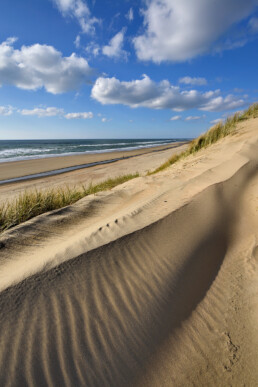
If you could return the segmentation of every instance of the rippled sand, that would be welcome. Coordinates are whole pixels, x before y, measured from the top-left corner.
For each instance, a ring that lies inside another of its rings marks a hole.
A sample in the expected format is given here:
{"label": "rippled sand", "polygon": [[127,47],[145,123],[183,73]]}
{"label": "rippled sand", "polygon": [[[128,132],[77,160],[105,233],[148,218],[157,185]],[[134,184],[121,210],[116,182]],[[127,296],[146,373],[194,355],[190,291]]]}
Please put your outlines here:
{"label": "rippled sand", "polygon": [[258,379],[258,330],[257,326],[258,308],[258,197],[258,118],[242,124],[238,134],[227,138],[207,149],[178,163],[162,173],[130,181],[110,191],[86,198],[70,207],[40,216],[2,235],[0,239],[0,309],[0,386],[197,386],[255,386]]}

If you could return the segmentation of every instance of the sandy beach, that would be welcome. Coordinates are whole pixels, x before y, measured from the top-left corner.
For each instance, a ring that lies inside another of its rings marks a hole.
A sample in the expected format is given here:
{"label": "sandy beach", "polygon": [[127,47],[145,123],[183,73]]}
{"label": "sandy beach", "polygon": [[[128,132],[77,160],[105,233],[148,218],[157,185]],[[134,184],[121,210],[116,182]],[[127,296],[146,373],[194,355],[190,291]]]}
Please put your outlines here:
{"label": "sandy beach", "polygon": [[9,179],[45,172],[85,164],[102,162],[119,159],[109,164],[101,164],[87,168],[83,168],[73,171],[46,177],[34,179],[30,179],[9,184],[0,185],[0,203],[13,198],[25,190],[33,190],[37,189],[46,190],[62,186],[70,186],[96,184],[110,177],[113,178],[126,174],[138,172],[145,175],[148,170],[153,170],[163,163],[173,154],[181,151],[186,148],[187,144],[179,142],[176,142],[169,145],[133,150],[129,151],[79,155],[71,156],[46,158],[30,160],[0,163],[0,180]]}
{"label": "sandy beach", "polygon": [[[108,191],[89,196],[68,207],[41,215],[2,234],[0,238],[0,370],[0,385],[13,387],[28,386],[199,386],[256,386],[258,378],[258,297],[258,151],[258,118],[239,123],[236,134],[227,137],[155,175],[139,177]],[[25,188],[53,186],[58,183],[71,183],[103,178],[120,173],[152,170],[180,148],[176,148],[146,154],[105,166],[100,166],[31,182],[0,187],[0,196],[4,198]],[[51,168],[52,160],[47,160],[43,168],[41,162],[27,164],[30,171]],[[15,169],[8,165],[6,171],[1,171],[1,179],[15,175]],[[55,160],[55,169],[59,161],[63,167],[70,160]]]}
{"label": "sandy beach", "polygon": [[170,144],[147,148],[138,149],[126,151],[117,151],[100,153],[79,155],[74,155],[54,157],[17,161],[0,163],[0,181],[8,179],[17,178],[50,171],[76,166],[94,163],[97,163],[125,158],[126,159],[146,154],[153,153],[175,148],[183,144],[182,142],[175,142]]}

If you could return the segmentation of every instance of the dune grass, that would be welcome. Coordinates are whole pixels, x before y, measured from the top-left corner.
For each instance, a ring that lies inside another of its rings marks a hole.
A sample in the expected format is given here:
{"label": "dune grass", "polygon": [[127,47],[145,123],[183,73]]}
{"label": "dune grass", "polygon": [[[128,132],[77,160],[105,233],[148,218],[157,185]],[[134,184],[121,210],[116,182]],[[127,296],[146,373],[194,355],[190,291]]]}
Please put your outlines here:
{"label": "dune grass", "polygon": [[[0,205],[0,232],[2,232],[46,212],[62,208],[72,204],[84,197],[102,191],[111,189],[118,185],[135,178],[140,175],[136,173],[118,177],[113,179],[108,179],[98,184],[87,187],[83,186],[70,188],[70,187],[61,188],[44,191],[37,190],[33,191],[26,191],[19,196],[16,200]],[[205,133],[193,140],[185,151],[174,155],[166,162],[152,172],[148,172],[148,176],[154,174],[167,168],[179,160],[197,152],[201,149],[205,148],[226,136],[234,133],[237,123],[250,118],[254,118],[258,117],[258,103],[255,103],[242,113],[237,113],[233,116],[228,118],[225,123],[221,122],[211,128]]]}
{"label": "dune grass", "polygon": [[38,190],[32,191],[26,191],[19,195],[16,200],[9,202],[0,206],[0,232],[4,231],[20,224],[34,217],[49,211],[59,209],[72,204],[84,197],[89,195],[98,193],[98,192],[112,189],[118,185],[135,178],[140,175],[136,173],[117,177],[118,178],[108,179],[96,185],[91,184],[87,187],[83,186],[70,188],[71,187],[64,187],[47,191],[42,191]]}
{"label": "dune grass", "polygon": [[258,103],[255,103],[246,110],[240,113],[236,113],[232,116],[228,117],[224,124],[222,121],[217,124],[209,129],[208,131],[192,141],[190,143],[187,149],[180,153],[174,155],[164,163],[153,171],[147,173],[150,175],[157,173],[167,168],[179,160],[197,152],[202,149],[207,147],[216,142],[220,139],[234,133],[236,128],[236,124],[242,121],[246,120],[250,118],[258,118]]}

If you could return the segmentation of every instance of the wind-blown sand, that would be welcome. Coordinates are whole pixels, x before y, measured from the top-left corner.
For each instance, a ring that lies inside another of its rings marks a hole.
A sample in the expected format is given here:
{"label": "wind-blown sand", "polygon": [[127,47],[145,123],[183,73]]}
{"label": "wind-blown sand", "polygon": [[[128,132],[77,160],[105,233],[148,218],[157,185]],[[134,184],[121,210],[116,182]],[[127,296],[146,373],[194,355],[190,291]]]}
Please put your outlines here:
{"label": "wind-blown sand", "polygon": [[0,386],[214,386],[256,386],[258,378],[258,296],[258,151],[258,118],[239,125],[241,130],[193,156],[181,161],[159,174],[136,179],[117,187],[111,191],[84,198],[72,206],[40,216],[3,234],[0,240],[0,308]]}

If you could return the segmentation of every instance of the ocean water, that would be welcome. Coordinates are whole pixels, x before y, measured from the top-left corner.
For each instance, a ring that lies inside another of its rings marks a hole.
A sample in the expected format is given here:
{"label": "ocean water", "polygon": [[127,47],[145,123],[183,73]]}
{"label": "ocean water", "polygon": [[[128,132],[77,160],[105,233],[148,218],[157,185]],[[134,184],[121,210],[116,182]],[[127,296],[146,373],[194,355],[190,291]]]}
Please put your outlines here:
{"label": "ocean water", "polygon": [[59,156],[72,155],[89,154],[125,150],[129,150],[145,148],[169,144],[178,141],[183,141],[186,139],[115,139],[117,140],[103,139],[81,140],[76,140],[0,140],[0,162],[14,161],[21,160],[42,158]]}

